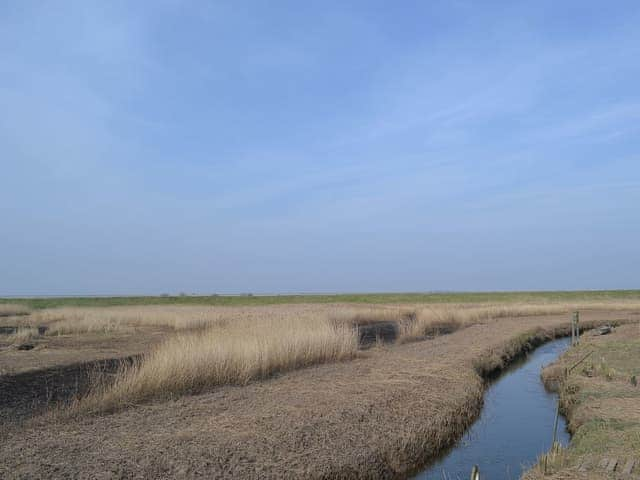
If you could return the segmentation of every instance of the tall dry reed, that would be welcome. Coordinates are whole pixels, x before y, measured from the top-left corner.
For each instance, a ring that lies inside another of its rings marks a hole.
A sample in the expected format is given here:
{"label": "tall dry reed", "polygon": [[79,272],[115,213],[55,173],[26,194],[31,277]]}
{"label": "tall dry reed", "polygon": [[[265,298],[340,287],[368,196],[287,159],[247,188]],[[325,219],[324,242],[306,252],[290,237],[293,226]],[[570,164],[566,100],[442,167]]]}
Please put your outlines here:
{"label": "tall dry reed", "polygon": [[[432,306],[416,309],[411,321],[400,321],[400,330],[399,341],[407,341],[420,339],[426,336],[441,333],[449,333],[463,327],[504,318],[543,315],[562,315],[574,310],[620,310],[631,309],[640,310],[640,302],[606,302],[592,303],[585,302],[580,304],[557,303],[529,304],[520,303],[516,304],[472,305],[466,304],[456,305]],[[403,317],[407,318],[406,312]]]}
{"label": "tall dry reed", "polygon": [[23,315],[27,315],[32,311],[29,307],[25,305],[15,304],[4,304],[0,303],[0,317],[14,316]]}
{"label": "tall dry reed", "polygon": [[404,328],[410,324],[406,321],[413,315],[418,319],[405,333],[407,338],[418,338],[429,332],[432,324],[440,322],[463,325],[512,316],[560,314],[576,309],[613,310],[640,309],[640,302],[624,301],[609,302],[555,303],[530,304],[526,303],[498,304],[390,305],[367,306],[307,304],[234,307],[212,306],[151,305],[144,306],[90,307],[64,307],[33,312],[24,322],[15,324],[45,325],[49,326],[48,335],[99,332],[127,331],[141,327],[157,327],[168,328],[178,331],[199,329],[239,321],[261,322],[264,318],[295,319],[307,319],[329,316],[335,320],[363,324],[384,321],[404,322]]}
{"label": "tall dry reed", "polygon": [[99,332],[110,332],[134,329],[140,327],[162,327],[179,331],[200,329],[215,326],[223,326],[227,323],[240,322],[260,322],[264,319],[316,319],[321,312],[327,312],[323,305],[299,305],[232,307],[208,306],[172,306],[151,305],[147,306],[87,307],[68,307],[48,309],[32,314],[32,323],[40,325],[48,325],[48,335]]}
{"label": "tall dry reed", "polygon": [[[200,391],[222,384],[241,384],[276,373],[314,364],[352,358],[358,351],[358,326],[379,322],[397,323],[400,342],[420,339],[428,335],[450,332],[468,325],[506,317],[566,313],[577,306],[564,304],[539,304],[420,306],[414,309],[401,306],[384,306],[368,307],[308,305],[247,307],[116,307],[104,309],[62,309],[43,312],[41,318],[49,321],[50,332],[61,332],[111,328],[115,329],[154,325],[170,327],[179,331],[140,360],[122,367],[113,381],[103,379],[95,384],[91,392],[77,403],[78,409],[102,411],[116,409],[130,403],[138,403],[154,397],[171,396]],[[581,308],[604,308],[609,309],[640,308],[640,304],[618,303],[581,304]]]}
{"label": "tall dry reed", "polygon": [[39,333],[37,328],[25,327],[20,327],[13,333],[7,336],[7,342],[14,344],[20,344],[31,340],[39,337]]}
{"label": "tall dry reed", "polygon": [[320,317],[311,321],[266,319],[261,322],[241,322],[211,327],[201,331],[176,334],[140,360],[131,364],[124,364],[113,381],[103,380],[85,397],[75,407],[81,410],[105,411],[117,409],[128,404],[141,402],[154,397],[170,397],[182,394],[202,391],[217,385],[228,384],[242,384],[277,373],[320,363],[336,361],[350,358],[357,354],[357,335],[355,329],[345,324],[336,324]]}

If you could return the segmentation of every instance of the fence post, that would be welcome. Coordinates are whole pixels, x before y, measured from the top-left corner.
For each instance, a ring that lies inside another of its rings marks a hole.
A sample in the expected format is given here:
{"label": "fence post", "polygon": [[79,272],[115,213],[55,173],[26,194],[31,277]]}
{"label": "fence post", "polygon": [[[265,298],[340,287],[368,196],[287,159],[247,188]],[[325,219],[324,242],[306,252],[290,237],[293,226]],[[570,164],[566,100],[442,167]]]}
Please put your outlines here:
{"label": "fence post", "polygon": [[473,480],[480,480],[479,469],[477,465],[474,465],[472,469],[470,479]]}
{"label": "fence post", "polygon": [[571,346],[573,347],[575,343],[575,315],[574,315],[571,320]]}
{"label": "fence post", "polygon": [[557,433],[559,414],[560,402],[558,399],[553,429],[552,445],[552,449],[554,448],[557,440]]}

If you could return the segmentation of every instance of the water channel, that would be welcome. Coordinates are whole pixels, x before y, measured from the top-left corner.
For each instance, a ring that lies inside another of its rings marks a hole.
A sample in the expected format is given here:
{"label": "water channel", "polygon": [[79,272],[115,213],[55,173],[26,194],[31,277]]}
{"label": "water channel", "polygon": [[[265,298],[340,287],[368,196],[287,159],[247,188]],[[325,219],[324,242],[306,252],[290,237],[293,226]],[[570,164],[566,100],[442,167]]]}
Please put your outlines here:
{"label": "water channel", "polygon": [[[564,338],[542,345],[521,360],[514,363],[490,384],[486,391],[484,406],[480,417],[457,444],[447,451],[414,478],[422,480],[468,480],[473,465],[478,465],[481,479],[501,480],[518,479],[524,470],[535,463],[539,455],[551,447],[557,402],[557,395],[546,391],[540,377],[542,367],[551,363],[569,347],[570,339]],[[560,416],[558,423],[557,437],[560,444],[567,445],[570,439],[564,418]]]}

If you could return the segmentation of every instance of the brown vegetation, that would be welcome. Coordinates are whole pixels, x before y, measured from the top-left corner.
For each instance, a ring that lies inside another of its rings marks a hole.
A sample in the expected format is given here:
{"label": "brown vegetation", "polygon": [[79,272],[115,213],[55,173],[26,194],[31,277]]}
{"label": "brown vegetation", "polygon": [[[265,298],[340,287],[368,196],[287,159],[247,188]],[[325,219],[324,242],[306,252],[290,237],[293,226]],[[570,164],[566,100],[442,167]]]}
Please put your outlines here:
{"label": "brown vegetation", "polygon": [[467,325],[494,319],[510,317],[561,314],[577,309],[581,310],[620,311],[640,309],[640,302],[616,300],[605,302],[566,302],[483,304],[406,305],[383,305],[369,306],[365,305],[325,304],[271,305],[236,307],[214,306],[149,305],[145,306],[87,307],[67,307],[47,309],[33,312],[29,317],[13,323],[23,325],[45,325],[49,327],[48,335],[96,332],[131,331],[143,327],[168,327],[177,331],[199,329],[236,321],[260,321],[266,318],[294,319],[329,318],[364,324],[381,321],[400,322],[405,330],[403,336],[407,339],[418,339],[431,334],[434,324],[450,325]]}
{"label": "brown vegetation", "polygon": [[[120,369],[110,383],[102,378],[75,408],[60,416],[45,415],[16,426],[7,422],[0,430],[0,478],[132,477],[303,478],[402,478],[456,440],[478,415],[482,403],[483,377],[505,366],[511,359],[544,339],[567,333],[569,304],[496,306],[462,305],[432,307],[381,306],[356,308],[343,305],[315,306],[306,305],[204,309],[204,317],[180,308],[163,317],[154,309],[137,317],[129,306],[89,315],[95,325],[118,324],[105,335],[98,327],[89,333],[43,337],[46,342],[75,342],[91,336],[102,351],[116,338],[142,339],[158,330],[168,337],[134,362]],[[382,322],[395,323],[399,336],[393,345],[356,352],[357,328]],[[597,310],[583,312],[584,324],[634,317],[612,305],[613,314]],[[54,310],[44,312],[39,321],[50,326],[65,319],[53,317]],[[30,373],[32,385],[41,384],[35,371]],[[0,410],[5,391],[0,375]],[[86,412],[107,410],[110,414],[90,415]],[[31,355],[52,353],[46,348]],[[557,316],[539,313],[563,311]],[[248,381],[269,376],[269,381]]]}
{"label": "brown vegetation", "polygon": [[[450,333],[464,326],[504,317],[563,310],[566,306],[513,305],[511,306],[422,308],[418,310],[390,307],[337,309],[328,315],[308,312],[303,318],[286,317],[268,317],[258,320],[247,312],[255,313],[254,309],[242,309],[243,315],[230,320],[211,309],[196,311],[188,306],[186,312],[176,308],[168,314],[157,318],[139,308],[135,316],[120,311],[120,317],[93,313],[77,321],[79,328],[110,324],[120,326],[122,321],[137,325],[155,322],[167,322],[197,331],[177,334],[133,364],[124,364],[115,378],[100,379],[89,394],[75,404],[74,410],[106,411],[119,408],[159,396],[170,397],[184,393],[200,392],[222,384],[242,384],[280,372],[316,364],[353,358],[358,350],[358,328],[377,323],[393,322],[398,332],[397,339],[401,342],[423,339],[429,335]],[[514,353],[530,346],[522,346],[518,339],[506,347],[508,355],[500,360],[502,364],[490,366],[492,371],[502,367]],[[71,319],[51,323],[50,330],[61,331],[60,324],[71,325]],[[538,343],[544,339],[535,337]]]}
{"label": "brown vegetation", "polygon": [[23,343],[39,337],[39,333],[37,328],[27,327],[19,327],[15,332],[7,336],[8,343],[14,344],[21,344]]}
{"label": "brown vegetation", "polygon": [[[74,410],[106,411],[116,409],[156,397],[173,397],[185,393],[199,392],[223,384],[241,384],[276,373],[316,364],[354,358],[358,348],[358,337],[363,341],[362,330],[381,324],[388,325],[392,333],[391,340],[401,343],[419,340],[501,318],[550,314],[566,312],[572,307],[565,304],[466,305],[446,305],[411,308],[400,306],[329,306],[305,305],[288,308],[281,306],[239,307],[199,307],[193,306],[153,307],[65,308],[46,310],[32,314],[29,322],[48,326],[47,335],[130,332],[149,327],[168,327],[179,332],[132,364],[125,362],[116,375],[98,378],[88,394],[74,404]],[[478,361],[477,370],[482,374],[502,368],[513,353],[529,346],[517,339],[505,347],[507,353],[504,358],[491,353]],[[629,302],[607,303],[610,308],[617,308]],[[603,307],[601,303],[587,305],[592,308]]]}
{"label": "brown vegetation", "polygon": [[90,393],[75,405],[75,410],[110,410],[158,396],[172,396],[186,392],[195,393],[221,384],[244,384],[251,380],[290,370],[315,364],[352,358],[356,354],[358,346],[356,329],[346,324],[337,324],[321,318],[301,320],[264,319],[260,322],[239,321],[221,324],[202,331],[176,334],[134,363],[125,363],[113,381],[102,378]]}
{"label": "brown vegetation", "polygon": [[14,304],[4,304],[0,303],[0,317],[16,316],[23,315],[28,315],[32,311],[28,307],[24,305]]}

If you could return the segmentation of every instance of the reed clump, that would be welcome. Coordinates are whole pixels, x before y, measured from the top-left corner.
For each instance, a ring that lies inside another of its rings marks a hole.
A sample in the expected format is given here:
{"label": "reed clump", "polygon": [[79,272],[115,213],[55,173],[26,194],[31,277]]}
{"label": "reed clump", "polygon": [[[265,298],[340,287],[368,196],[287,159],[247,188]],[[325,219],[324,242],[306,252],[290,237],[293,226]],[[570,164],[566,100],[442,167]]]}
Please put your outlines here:
{"label": "reed clump", "polygon": [[20,327],[13,333],[7,336],[7,341],[12,344],[16,345],[24,343],[39,337],[39,333],[37,328],[25,327]]}
{"label": "reed clump", "polygon": [[560,443],[555,442],[549,451],[540,455],[531,469],[524,474],[522,478],[526,480],[531,480],[553,474],[564,468],[568,462],[568,456],[567,451]]}
{"label": "reed clump", "polygon": [[31,314],[31,310],[28,306],[19,304],[4,304],[0,303],[0,317],[19,316]]}
{"label": "reed clump", "polygon": [[180,333],[171,337],[153,351],[132,363],[123,364],[114,379],[102,378],[87,395],[74,405],[75,410],[106,411],[116,410],[126,405],[138,403],[157,397],[174,397],[182,394],[200,392],[212,387],[225,384],[244,384],[252,380],[267,377],[277,373],[321,363],[343,360],[354,357],[358,349],[356,330],[347,324],[337,324],[326,319],[317,318],[312,321],[298,321],[266,319],[261,322],[239,322],[211,327],[201,331]]}
{"label": "reed clump", "polygon": [[451,333],[459,329],[470,325],[482,323],[503,318],[567,313],[569,309],[568,305],[552,304],[515,304],[511,305],[489,305],[485,306],[471,305],[454,305],[422,308],[415,311],[412,320],[401,323],[401,330],[400,341],[418,340],[428,336]]}

